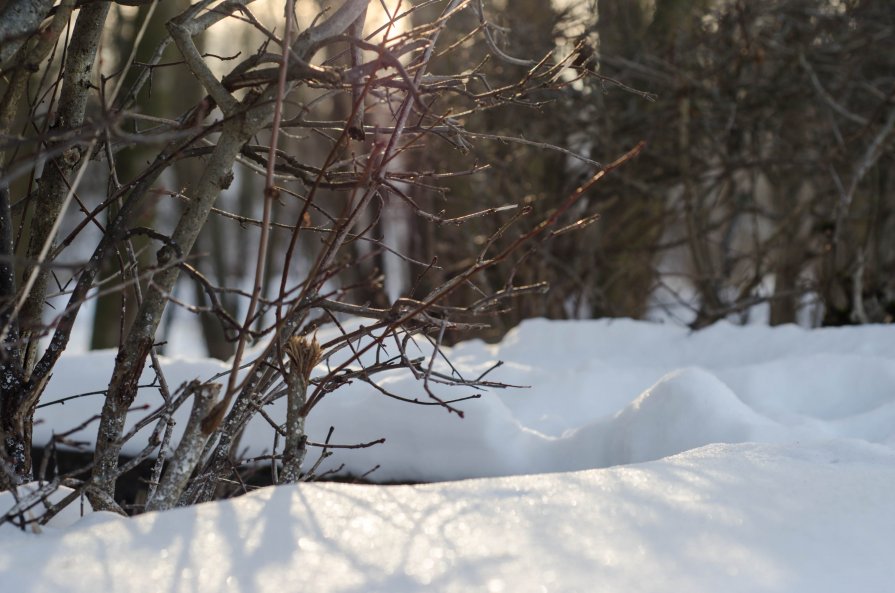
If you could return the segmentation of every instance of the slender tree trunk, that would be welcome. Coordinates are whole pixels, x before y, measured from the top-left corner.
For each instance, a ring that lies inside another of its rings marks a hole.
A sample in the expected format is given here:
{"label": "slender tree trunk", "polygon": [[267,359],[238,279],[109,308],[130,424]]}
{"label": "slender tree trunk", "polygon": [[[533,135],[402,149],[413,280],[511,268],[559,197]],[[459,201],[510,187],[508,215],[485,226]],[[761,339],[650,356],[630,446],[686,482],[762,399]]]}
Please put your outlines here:
{"label": "slender tree trunk", "polygon": [[[155,274],[125,341],[116,358],[115,367],[101,415],[93,476],[97,486],[111,495],[114,491],[119,453],[122,444],[119,440],[122,433],[127,411],[136,396],[137,385],[167,302],[167,295],[173,291],[179,272],[176,260],[178,256],[172,246],[166,245],[158,253],[159,272]],[[243,144],[248,141],[261,125],[246,125],[246,115],[235,117],[227,122],[205,171],[172,237],[172,241],[184,255],[190,252],[219,192],[228,187],[232,178],[231,167]],[[268,107],[259,111],[270,111]]]}
{"label": "slender tree trunk", "polygon": [[[72,35],[72,40],[67,51],[66,63],[57,119],[51,130],[58,132],[75,130],[83,126],[89,95],[93,86],[91,81],[99,43],[111,2],[101,1],[81,7]],[[70,186],[72,174],[78,169],[86,155],[84,145],[73,144],[64,148],[62,154],[48,162],[40,179],[37,206],[38,212],[33,216],[30,228],[31,233],[27,253],[29,260],[36,259],[48,241],[53,241],[51,234],[56,219],[64,214],[61,210]],[[46,269],[40,269],[20,314],[22,338],[27,347],[24,364],[27,377],[37,360],[37,347],[42,325],[42,318],[49,274]],[[31,274],[33,269],[29,266],[25,270],[26,277]]]}
{"label": "slender tree trunk", "polygon": [[[7,186],[0,189],[0,254],[5,258],[0,264],[0,296],[3,308],[0,314],[5,337],[0,363],[0,431],[3,437],[5,458],[19,480],[28,480],[31,472],[32,420],[35,405],[47,378],[34,382],[29,379],[37,359],[37,345],[41,330],[48,275],[46,267],[35,268],[34,264],[48,243],[53,241],[52,233],[56,219],[64,214],[62,208],[71,183],[71,177],[86,157],[83,144],[60,144],[53,147],[62,151],[60,155],[46,163],[38,188],[37,210],[31,221],[25,278],[35,274],[35,280],[17,318],[13,319],[17,294],[14,278],[11,211]],[[97,2],[82,8],[72,32],[72,41],[68,48],[58,113],[52,131],[65,132],[77,129],[83,125],[97,50],[110,2]],[[34,46],[35,66],[50,48],[39,42]],[[12,120],[12,106],[4,108],[0,123],[4,129]],[[9,91],[20,96],[23,89],[14,75]],[[66,15],[70,9],[70,3],[59,9]],[[58,28],[48,32],[54,34],[62,30]],[[54,20],[57,27],[63,24]]]}
{"label": "slender tree trunk", "polygon": [[[31,460],[30,441],[26,436],[30,433],[30,424],[26,426],[20,422],[20,411],[24,393],[21,366],[21,355],[17,327],[11,315],[15,303],[16,291],[13,243],[13,224],[11,212],[9,188],[5,186],[0,186],[0,327],[10,326],[0,353],[0,428],[3,450],[0,461],[8,464],[15,475],[23,477],[30,473]],[[0,474],[6,474],[5,468],[0,468]],[[5,479],[0,479],[0,484],[6,483]]]}

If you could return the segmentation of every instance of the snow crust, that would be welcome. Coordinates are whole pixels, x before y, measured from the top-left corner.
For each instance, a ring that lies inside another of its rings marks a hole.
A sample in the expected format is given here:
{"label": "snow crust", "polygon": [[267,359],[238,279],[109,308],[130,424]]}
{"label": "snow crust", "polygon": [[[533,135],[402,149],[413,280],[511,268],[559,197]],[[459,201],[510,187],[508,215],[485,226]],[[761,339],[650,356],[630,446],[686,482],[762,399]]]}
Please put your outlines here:
{"label": "snow crust", "polygon": [[754,444],[712,445],[658,461],[599,470],[464,481],[417,486],[363,486],[320,484],[267,488],[236,499],[129,519],[98,512],[63,530],[46,529],[41,536],[0,529],[0,576],[5,590],[34,593],[117,591],[140,593],[208,591],[350,593],[470,592],[744,592],[889,592],[895,511],[891,493],[895,478],[895,455],[885,447],[840,440],[808,446]]}
{"label": "snow crust", "polygon": [[[384,592],[761,592],[802,593],[891,591],[895,542],[895,328],[883,326],[813,330],[717,325],[695,333],[676,327],[631,321],[553,322],[534,320],[523,323],[499,345],[465,342],[448,352],[457,371],[472,378],[505,360],[488,378],[529,388],[486,392],[482,398],[461,403],[465,420],[437,406],[415,406],[389,399],[368,385],[356,382],[328,396],[309,418],[310,438],[321,441],[331,424],[339,444],[386,438],[384,446],[340,452],[331,461],[359,474],[380,465],[372,477],[382,480],[430,481],[484,478],[413,486],[367,486],[311,484],[263,489],[236,499],[126,519],[102,513],[62,515],[36,535],[0,525],[0,580],[3,592],[97,591]],[[41,402],[106,387],[114,352],[64,356]],[[103,396],[89,396],[39,410],[38,441],[99,411]],[[208,377],[227,369],[220,362],[164,360],[169,383]],[[376,376],[380,386],[405,397],[427,398],[422,389],[407,373]],[[271,429],[258,422],[250,427],[242,443],[258,454],[270,448]],[[144,389],[140,400],[154,407],[160,401],[155,389]],[[470,389],[439,390],[441,398],[468,395]],[[275,404],[268,412],[282,421],[284,411]],[[13,505],[9,494],[0,497],[0,509]],[[431,355],[431,347],[419,342],[420,355]]]}

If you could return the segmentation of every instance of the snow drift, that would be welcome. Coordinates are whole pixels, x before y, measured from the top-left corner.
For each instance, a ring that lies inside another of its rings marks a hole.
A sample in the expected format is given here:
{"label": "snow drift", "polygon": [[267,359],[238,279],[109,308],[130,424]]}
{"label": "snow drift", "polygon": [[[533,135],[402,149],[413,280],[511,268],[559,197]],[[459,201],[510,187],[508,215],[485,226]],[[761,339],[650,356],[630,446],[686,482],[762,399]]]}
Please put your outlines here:
{"label": "snow drift", "polygon": [[[346,472],[361,475],[377,465],[381,466],[370,478],[388,481],[430,481],[596,468],[658,459],[710,443],[763,442],[774,443],[851,438],[889,446],[895,445],[895,329],[884,326],[807,330],[792,326],[773,328],[720,323],[701,331],[628,320],[571,322],[528,320],[512,331],[501,344],[491,346],[477,340],[460,344],[447,351],[458,372],[475,377],[499,361],[506,361],[488,377],[525,388],[487,391],[480,398],[457,405],[467,413],[464,420],[437,406],[416,406],[387,398],[365,383],[355,382],[326,397],[308,419],[310,439],[322,442],[330,426],[335,427],[333,442],[350,443],[386,438],[386,443],[369,449],[340,451],[327,462],[330,468],[344,463]],[[113,352],[96,352],[63,357],[41,402],[104,388],[113,364]],[[50,433],[76,424],[100,410],[101,394],[39,409],[36,444],[51,437]],[[206,379],[227,370],[222,362],[167,360],[162,363],[170,385],[196,378]],[[399,395],[427,399],[421,387],[408,372],[392,372],[376,377],[383,386]],[[272,429],[260,419],[250,425],[243,442],[252,454],[268,453],[273,442]],[[160,397],[155,389],[143,389],[137,403],[160,404]],[[471,394],[469,389],[442,390],[445,398]],[[274,404],[269,411],[273,418],[284,419],[283,407]],[[429,343],[417,339],[420,355],[431,355]],[[138,440],[129,446],[132,453],[146,444]],[[93,438],[90,427],[78,437]],[[443,372],[451,372],[442,361],[436,361]],[[144,383],[152,382],[148,371]]]}

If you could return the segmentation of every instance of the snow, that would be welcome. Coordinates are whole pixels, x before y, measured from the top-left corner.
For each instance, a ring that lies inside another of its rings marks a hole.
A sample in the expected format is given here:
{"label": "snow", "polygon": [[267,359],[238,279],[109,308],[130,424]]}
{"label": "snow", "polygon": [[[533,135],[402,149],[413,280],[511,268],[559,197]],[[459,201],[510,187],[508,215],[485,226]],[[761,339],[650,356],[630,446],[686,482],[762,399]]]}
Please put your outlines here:
{"label": "snow", "polygon": [[[761,591],[802,592],[891,590],[895,498],[895,328],[874,326],[811,330],[718,324],[701,331],[628,320],[569,322],[530,320],[514,330],[498,346],[466,341],[449,350],[450,360],[465,377],[475,377],[502,360],[488,378],[528,388],[484,392],[481,398],[459,403],[464,419],[437,406],[416,406],[390,399],[360,381],[328,395],[307,419],[312,440],[322,440],[331,425],[336,443],[387,439],[382,446],[340,452],[327,462],[359,475],[379,464],[372,479],[441,482],[414,486],[363,486],[320,483],[262,489],[240,498],[127,519],[94,512],[79,520],[73,510],[34,535],[0,525],[0,582],[13,591],[312,591],[316,592],[493,591]],[[115,353],[66,354],[58,366],[41,402],[105,387]],[[90,396],[39,409],[38,441],[99,411],[102,396]],[[170,384],[226,371],[226,364],[204,360],[165,359],[162,364]],[[376,376],[379,385],[402,396],[427,399],[418,383],[408,373],[394,372]],[[242,440],[256,454],[269,449],[273,441],[269,426],[255,422]],[[468,396],[471,390],[437,388],[440,397]],[[139,399],[157,406],[157,390],[146,388]],[[419,356],[430,356],[432,347],[418,340]],[[282,421],[282,408],[273,404],[269,413]]]}
{"label": "snow", "polygon": [[895,510],[890,492],[895,481],[895,457],[889,449],[857,442],[839,441],[806,447],[755,444],[710,446],[646,464],[580,472],[484,479],[419,486],[364,486],[313,484],[263,489],[237,499],[127,519],[97,512],[71,527],[34,536],[7,530],[0,539],[0,574],[8,591],[166,591],[333,592],[396,593],[421,591],[594,592],[825,592],[890,590]]}

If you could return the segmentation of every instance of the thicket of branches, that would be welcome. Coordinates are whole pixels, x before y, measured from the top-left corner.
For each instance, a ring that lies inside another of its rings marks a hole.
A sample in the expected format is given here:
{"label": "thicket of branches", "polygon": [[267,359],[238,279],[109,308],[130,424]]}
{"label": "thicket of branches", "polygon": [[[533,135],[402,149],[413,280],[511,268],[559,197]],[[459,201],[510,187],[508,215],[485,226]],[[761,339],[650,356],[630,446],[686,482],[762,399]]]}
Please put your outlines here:
{"label": "thicket of branches", "polygon": [[[92,346],[118,348],[119,354],[97,417],[79,430],[98,430],[93,463],[77,471],[53,476],[5,517],[13,518],[63,482],[90,497],[96,508],[117,509],[115,482],[139,462],[155,458],[146,508],[158,509],[225,496],[242,463],[233,445],[251,417],[265,415],[279,439],[270,457],[280,482],[314,476],[303,421],[319,401],[348,381],[366,381],[386,396],[376,376],[400,367],[418,376],[429,403],[459,412],[429,389],[436,381],[473,389],[496,384],[455,374],[434,376],[431,363],[408,354],[413,340],[428,340],[439,350],[463,332],[496,338],[524,317],[674,316],[697,328],[721,319],[821,325],[891,321],[895,311],[895,208],[892,171],[895,110],[895,16],[886,2],[867,0],[586,0],[560,8],[540,0],[334,1],[330,5],[288,0],[270,20],[249,0],[168,1],[8,0],[0,9],[0,423],[3,488],[31,479],[34,410],[79,317],[93,317]],[[195,314],[209,354],[231,362],[233,371],[208,384],[167,385],[158,357],[172,326]],[[146,365],[154,370],[158,404],[137,426],[155,426],[152,437],[136,460],[120,461],[127,419]],[[347,315],[370,318],[366,326],[319,345],[314,331]],[[171,417],[179,407],[193,407],[184,438],[172,444]],[[284,419],[266,416],[265,406],[282,398],[288,403]],[[378,353],[376,366],[361,367],[362,350]],[[212,33],[229,26],[223,51]],[[604,175],[636,154],[641,156],[609,177]],[[66,427],[57,427],[55,444],[66,443]],[[347,363],[326,364],[348,350]]]}
{"label": "thicket of branches", "polygon": [[[429,340],[437,353],[451,331],[480,327],[512,297],[544,289],[540,283],[521,284],[511,271],[532,246],[588,224],[594,217],[580,205],[589,189],[643,148],[634,142],[606,167],[589,161],[587,174],[535,211],[521,193],[507,192],[496,202],[484,196],[488,181],[480,181],[475,197],[452,204],[445,181],[479,173],[487,166],[474,147],[497,139],[474,129],[481,119],[508,106],[531,107],[541,92],[567,86],[574,52],[559,53],[551,42],[508,53],[483,1],[381,2],[342,0],[300,25],[294,0],[286,0],[282,18],[268,25],[252,11],[251,0],[145,3],[135,14],[107,1],[31,2],[8,0],[0,20],[0,135],[0,342],[0,482],[7,489],[33,477],[32,444],[34,409],[87,304],[97,301],[94,345],[119,348],[101,409],[76,429],[98,431],[92,464],[76,471],[48,476],[38,492],[22,499],[3,519],[45,521],[61,508],[57,504],[41,515],[22,514],[63,483],[88,496],[94,508],[122,512],[114,494],[118,478],[143,460],[155,458],[145,510],[199,502],[226,494],[241,462],[234,444],[250,419],[263,414],[279,437],[271,457],[283,484],[313,477],[315,465],[305,460],[309,447],[328,444],[307,442],[303,423],[319,401],[348,381],[368,381],[384,394],[400,398],[375,385],[378,373],[402,367],[415,374],[428,398],[408,398],[463,414],[429,388],[436,383],[476,388],[491,385],[485,378],[433,373],[431,363],[407,353],[412,340]],[[199,314],[209,344],[231,360],[232,370],[214,382],[168,385],[157,356],[171,309]],[[464,226],[499,216],[464,259],[449,257],[457,245],[413,252],[385,239],[395,229]],[[203,50],[207,30],[226,24],[257,42],[250,50],[223,55]],[[147,363],[152,367],[159,404],[126,433],[125,427]],[[370,318],[367,325],[322,345],[314,338],[316,329],[345,315]],[[151,438],[136,459],[120,461],[121,446],[144,426],[154,426]],[[461,164],[428,163],[417,156],[441,146],[462,155]],[[171,443],[172,415],[181,407],[192,408],[183,438]],[[390,266],[410,280],[409,287],[384,286],[382,269]],[[285,418],[269,418],[266,405],[285,398]],[[378,352],[376,365],[363,367],[357,362],[365,351]],[[400,204],[410,220],[387,219],[393,204]],[[341,364],[323,364],[345,348],[352,353]],[[67,427],[55,427],[54,444],[66,444]],[[483,279],[485,273],[507,264],[510,271]],[[379,23],[367,17],[374,8],[386,14]],[[538,142],[540,148],[566,155],[562,148]],[[263,345],[259,356],[246,355],[251,344]],[[471,62],[470,46],[483,57]]]}

